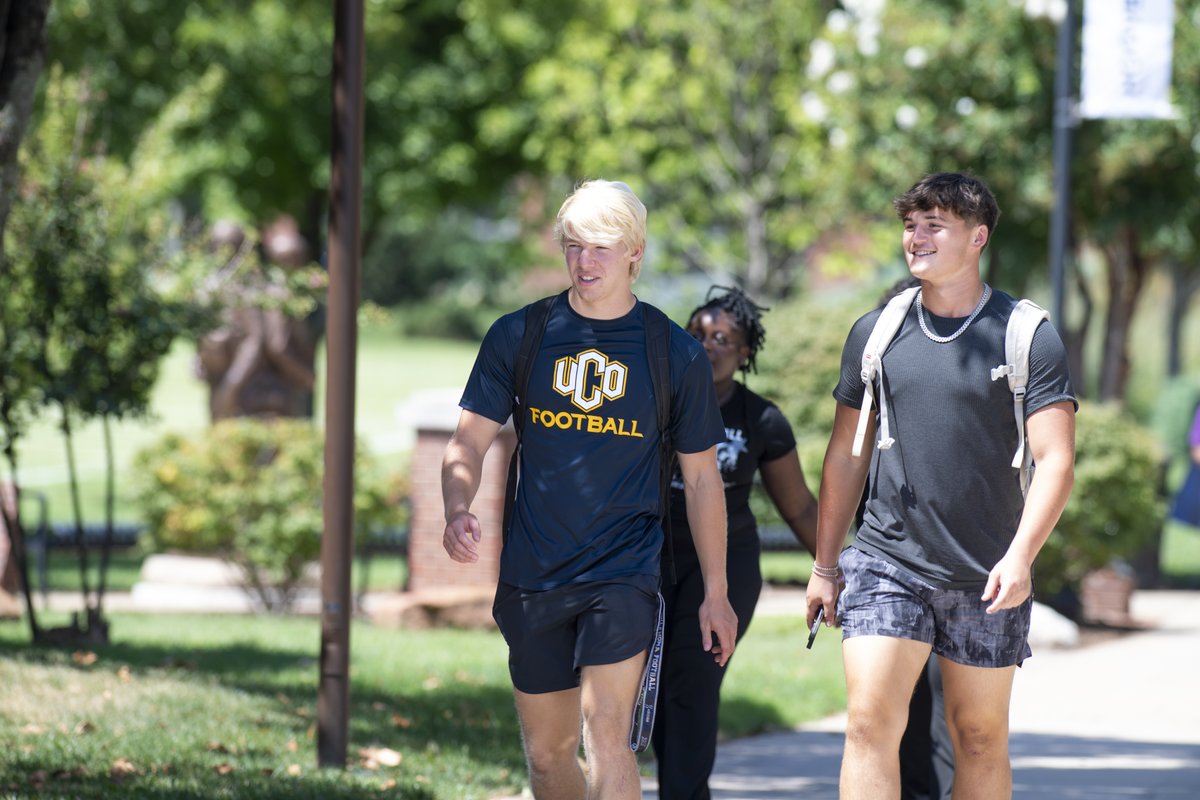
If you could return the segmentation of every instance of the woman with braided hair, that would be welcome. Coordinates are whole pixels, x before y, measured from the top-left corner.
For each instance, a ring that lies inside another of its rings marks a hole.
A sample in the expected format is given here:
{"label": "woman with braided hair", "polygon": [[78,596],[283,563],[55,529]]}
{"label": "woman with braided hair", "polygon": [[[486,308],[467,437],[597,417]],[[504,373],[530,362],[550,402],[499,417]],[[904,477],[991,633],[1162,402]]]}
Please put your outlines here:
{"label": "woman with braided hair", "polygon": [[[748,627],[762,587],[759,536],[749,500],[756,472],[760,475],[764,488],[797,539],[811,553],[815,549],[816,502],[805,482],[790,424],[776,406],[735,380],[736,372],[752,372],[765,335],[761,320],[763,309],[737,288],[711,287],[707,301],[691,314],[686,329],[703,345],[710,362],[727,438],[717,448],[717,461],[724,481],[728,522],[727,578],[729,598],[737,614],[739,640]],[[705,591],[688,525],[682,481],[677,473],[671,487],[671,544],[664,548],[664,562],[673,556],[677,580],[670,582],[670,563],[663,563],[663,589],[667,616],[663,671],[652,743],[658,764],[659,800],[697,800],[709,797],[708,780],[715,760],[720,686],[725,673],[701,647],[696,619]]]}

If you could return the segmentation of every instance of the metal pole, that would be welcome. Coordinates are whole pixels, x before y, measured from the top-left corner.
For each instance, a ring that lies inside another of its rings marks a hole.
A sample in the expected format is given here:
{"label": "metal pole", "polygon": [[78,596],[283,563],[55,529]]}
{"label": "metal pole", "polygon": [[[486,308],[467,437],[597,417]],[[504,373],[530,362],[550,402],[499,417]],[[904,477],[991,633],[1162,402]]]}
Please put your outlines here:
{"label": "metal pole", "polygon": [[354,517],[353,500],[354,478],[356,327],[359,300],[363,94],[363,0],[336,0],[333,58],[333,114],[328,251],[329,286],[326,337],[326,399],[324,481],[324,529],[321,548],[321,649],[317,709],[318,725],[317,748],[319,765],[341,767],[346,765],[349,707],[349,641],[351,609],[350,580]]}
{"label": "metal pole", "polygon": [[1050,265],[1052,289],[1052,319],[1060,331],[1065,331],[1064,309],[1066,256],[1070,225],[1072,136],[1075,123],[1073,103],[1074,38],[1076,23],[1075,0],[1067,0],[1066,12],[1060,27],[1058,42],[1053,129],[1053,158],[1055,201],[1050,228]]}

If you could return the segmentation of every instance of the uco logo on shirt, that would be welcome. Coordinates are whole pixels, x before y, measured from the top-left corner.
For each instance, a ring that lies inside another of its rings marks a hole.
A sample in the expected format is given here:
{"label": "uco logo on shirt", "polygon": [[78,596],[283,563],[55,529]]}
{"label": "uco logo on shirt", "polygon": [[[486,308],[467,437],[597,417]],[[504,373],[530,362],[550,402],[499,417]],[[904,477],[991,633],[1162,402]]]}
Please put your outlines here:
{"label": "uco logo on shirt", "polygon": [[[625,394],[629,368],[620,362],[612,361],[595,349],[589,349],[573,357],[564,357],[555,362],[553,388],[559,394],[569,399],[572,405],[584,412],[591,412],[600,407],[605,400],[617,400]],[[530,423],[544,427],[579,431],[588,433],[643,438],[636,419],[605,417],[589,413],[555,411],[529,406]]]}
{"label": "uco logo on shirt", "polygon": [[581,352],[577,356],[558,359],[555,364],[553,388],[561,395],[569,397],[573,405],[586,412],[595,411],[606,399],[614,400],[624,396],[628,371],[626,366],[616,361],[609,361],[605,355],[593,349]]}

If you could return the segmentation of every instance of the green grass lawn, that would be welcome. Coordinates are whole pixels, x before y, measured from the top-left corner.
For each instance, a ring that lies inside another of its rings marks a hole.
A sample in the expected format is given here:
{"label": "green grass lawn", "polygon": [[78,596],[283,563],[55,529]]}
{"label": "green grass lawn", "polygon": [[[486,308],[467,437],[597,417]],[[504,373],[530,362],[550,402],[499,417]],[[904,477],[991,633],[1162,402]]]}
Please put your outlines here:
{"label": "green grass lawn", "polygon": [[1171,586],[1183,586],[1200,588],[1200,530],[1174,521],[1168,521],[1164,529],[1160,560],[1164,582]]}
{"label": "green grass lawn", "polygon": [[764,582],[778,584],[806,584],[810,575],[813,559],[806,551],[767,551],[762,554],[760,561],[760,567]]}
{"label": "green grass lawn", "polygon": [[[350,750],[346,770],[316,769],[316,733],[319,621],[305,618],[118,615],[112,617],[112,644],[89,651],[29,647],[23,623],[0,624],[0,796],[96,798],[316,798],[387,797],[464,800],[518,792],[527,783],[501,637],[496,632],[386,630],[355,623],[351,636]],[[812,652],[803,650],[804,622],[786,618],[760,618],[740,647],[725,683],[720,733],[729,737],[794,725],[845,707],[838,636],[819,637]],[[368,763],[374,747],[377,759],[400,761],[391,766]]]}

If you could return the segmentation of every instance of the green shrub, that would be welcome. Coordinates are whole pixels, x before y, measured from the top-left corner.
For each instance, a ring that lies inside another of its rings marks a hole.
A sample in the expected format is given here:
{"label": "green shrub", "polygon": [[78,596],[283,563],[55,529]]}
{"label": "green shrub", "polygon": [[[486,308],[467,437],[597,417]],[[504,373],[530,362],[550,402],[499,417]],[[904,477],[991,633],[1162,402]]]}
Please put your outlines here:
{"label": "green shrub", "polygon": [[[841,353],[851,326],[858,317],[872,308],[873,298],[870,294],[826,295],[818,297],[808,295],[800,299],[776,304],[763,318],[766,336],[763,348],[757,357],[758,371],[749,382],[755,391],[776,403],[792,425],[806,481],[814,495],[818,492],[823,458],[833,424],[836,403],[831,393],[839,381]],[[783,522],[765,492],[757,486],[750,502],[760,526],[780,526]]]}
{"label": "green shrub", "polygon": [[794,428],[798,440],[815,438],[825,445],[832,429],[836,404],[831,394],[839,379],[841,353],[851,326],[863,314],[872,309],[872,299],[861,296],[836,297],[826,294],[818,298],[810,297],[776,305],[764,317],[766,336],[763,348],[757,359],[759,371],[751,382],[755,390],[777,403]]}
{"label": "green shrub", "polygon": [[[149,548],[218,556],[240,567],[247,585],[269,610],[288,609],[307,565],[319,557],[323,523],[322,508],[324,447],[322,434],[307,421],[238,419],[219,422],[197,440],[173,434],[138,454],[135,464],[140,481],[136,491],[148,526]],[[392,486],[378,480],[363,448],[358,448],[355,505],[356,539],[362,539],[370,529],[399,523],[399,510]]]}
{"label": "green shrub", "polygon": [[398,330],[401,335],[429,338],[443,338],[479,342],[493,321],[504,312],[495,310],[470,292],[459,291],[428,298],[420,302],[396,306],[393,310],[396,317]]}
{"label": "green shrub", "polygon": [[1151,542],[1162,526],[1165,506],[1158,490],[1162,458],[1152,433],[1114,406],[1082,403],[1076,419],[1076,457],[1074,490],[1059,523],[1045,544],[1036,562],[1036,583],[1039,596],[1053,597],[1065,590],[1078,590],[1084,575],[1115,560],[1131,559]]}

